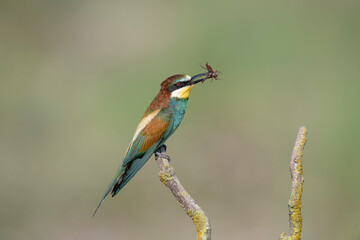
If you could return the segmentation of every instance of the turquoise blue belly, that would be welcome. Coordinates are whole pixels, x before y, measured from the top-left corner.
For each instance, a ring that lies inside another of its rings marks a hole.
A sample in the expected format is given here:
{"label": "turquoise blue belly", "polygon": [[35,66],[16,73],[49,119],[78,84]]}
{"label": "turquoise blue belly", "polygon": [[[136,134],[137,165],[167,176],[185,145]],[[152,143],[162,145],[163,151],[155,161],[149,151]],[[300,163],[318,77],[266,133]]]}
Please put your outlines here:
{"label": "turquoise blue belly", "polygon": [[169,135],[170,136],[179,126],[185,114],[186,109],[188,104],[188,99],[171,98],[169,103],[170,107],[174,110],[175,116],[174,114],[174,119],[173,128]]}

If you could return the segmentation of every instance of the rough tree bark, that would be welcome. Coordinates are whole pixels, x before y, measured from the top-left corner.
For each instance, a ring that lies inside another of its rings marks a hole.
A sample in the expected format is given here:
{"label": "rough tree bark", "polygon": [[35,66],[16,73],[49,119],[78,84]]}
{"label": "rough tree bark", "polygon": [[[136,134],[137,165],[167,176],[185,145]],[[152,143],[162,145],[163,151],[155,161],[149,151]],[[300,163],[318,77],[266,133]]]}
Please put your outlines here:
{"label": "rough tree bark", "polygon": [[[166,154],[166,146],[161,146],[155,155],[155,160],[156,160],[160,171],[159,176],[162,183],[167,187],[168,187],[181,206],[192,220],[197,230],[197,240],[211,240],[211,228],[209,220],[205,213],[184,188],[175,174],[174,168],[169,164],[169,158]],[[302,222],[301,207],[304,177],[303,179],[302,157],[305,144],[307,140],[307,129],[304,127],[300,127],[293,150],[290,162],[291,184],[291,192],[288,204],[290,229],[289,234],[282,233],[280,236],[280,240],[301,240]]]}
{"label": "rough tree bark", "polygon": [[209,220],[205,213],[184,188],[175,174],[174,168],[169,164],[169,156],[165,155],[166,147],[160,147],[159,151],[155,155],[155,159],[157,163],[160,170],[159,175],[161,182],[167,187],[168,187],[181,206],[192,220],[196,228],[197,232],[197,240],[211,240],[211,228]]}
{"label": "rough tree bark", "polygon": [[288,235],[283,232],[280,236],[280,240],[301,240],[302,222],[302,215],[301,213],[302,201],[303,185],[304,179],[303,175],[302,158],[304,147],[307,140],[307,131],[306,127],[300,127],[293,150],[290,162],[291,184],[291,190],[290,197],[288,202],[289,216],[290,230]]}

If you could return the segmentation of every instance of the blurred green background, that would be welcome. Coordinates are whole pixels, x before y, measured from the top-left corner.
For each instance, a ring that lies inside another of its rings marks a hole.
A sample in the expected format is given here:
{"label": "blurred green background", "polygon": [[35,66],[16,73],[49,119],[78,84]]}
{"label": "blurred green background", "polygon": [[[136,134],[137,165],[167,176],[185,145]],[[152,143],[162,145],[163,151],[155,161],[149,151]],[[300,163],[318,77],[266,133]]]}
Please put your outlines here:
{"label": "blurred green background", "polygon": [[196,239],[194,226],[167,189],[159,182],[157,165],[152,158],[116,198],[107,200],[93,220],[91,215],[122,159],[123,154],[144,111],[158,91],[161,81],[172,74],[183,73],[191,75],[203,72],[199,65],[207,62],[223,72],[222,80],[197,85],[192,92],[186,116],[180,128],[167,143],[173,166],[182,183],[207,213],[212,223],[214,239],[278,239],[280,233],[288,230],[287,204],[290,188],[288,164],[297,132],[302,124],[310,130],[303,160],[305,179],[303,205],[304,226],[302,239],[360,239],[360,195],[359,156],[356,149],[359,145],[360,99],[360,1],[267,1],[72,1],[37,0],[33,1],[0,1],[0,202],[0,239]]}

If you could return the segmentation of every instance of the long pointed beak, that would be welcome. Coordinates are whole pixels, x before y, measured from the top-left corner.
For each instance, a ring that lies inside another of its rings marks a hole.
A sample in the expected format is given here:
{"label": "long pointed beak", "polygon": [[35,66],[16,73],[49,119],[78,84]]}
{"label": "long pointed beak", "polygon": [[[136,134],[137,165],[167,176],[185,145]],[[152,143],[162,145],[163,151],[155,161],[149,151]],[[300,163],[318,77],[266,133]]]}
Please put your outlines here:
{"label": "long pointed beak", "polygon": [[[193,85],[198,83],[201,82],[206,79],[206,77],[208,74],[208,72],[199,74],[196,75],[191,77],[190,84]],[[202,78],[203,77],[205,78]]]}

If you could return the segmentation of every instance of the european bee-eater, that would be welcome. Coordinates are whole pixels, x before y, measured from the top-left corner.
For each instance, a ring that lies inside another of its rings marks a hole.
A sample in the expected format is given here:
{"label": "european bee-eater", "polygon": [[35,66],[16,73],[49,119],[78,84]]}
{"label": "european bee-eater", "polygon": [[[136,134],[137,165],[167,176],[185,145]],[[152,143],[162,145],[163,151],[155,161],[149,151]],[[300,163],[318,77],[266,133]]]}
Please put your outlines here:
{"label": "european bee-eater", "polygon": [[203,81],[211,77],[208,72],[191,77],[183,74],[173,75],[162,82],[160,91],[145,112],[142,119],[137,128],[124,157],[123,161],[118,170],[114,178],[109,185],[99,204],[94,213],[94,215],[110,192],[113,198],[129,181],[140,169],[157,149],[160,148],[179,126],[184,116],[188,103],[189,95],[195,84]]}

